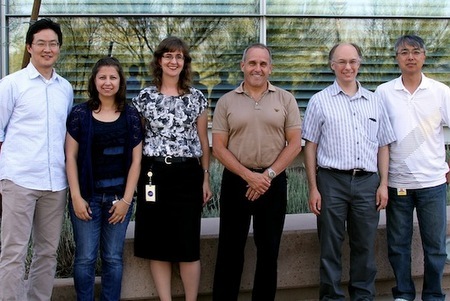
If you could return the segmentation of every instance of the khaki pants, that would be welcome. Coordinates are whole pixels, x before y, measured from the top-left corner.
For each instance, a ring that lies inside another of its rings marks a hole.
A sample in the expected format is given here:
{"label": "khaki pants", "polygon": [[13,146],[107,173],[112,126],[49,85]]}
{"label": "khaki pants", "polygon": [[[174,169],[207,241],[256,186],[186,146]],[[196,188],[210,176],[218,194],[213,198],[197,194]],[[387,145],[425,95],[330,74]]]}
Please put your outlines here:
{"label": "khaki pants", "polygon": [[[59,242],[67,196],[66,189],[56,192],[27,189],[7,180],[2,180],[0,184],[2,196],[1,242],[0,265],[0,300],[34,301],[41,300],[49,301],[51,297],[57,261],[56,254]],[[31,235],[33,250],[33,257],[28,277],[28,287],[25,286],[25,273],[24,264],[28,250],[28,244]]]}

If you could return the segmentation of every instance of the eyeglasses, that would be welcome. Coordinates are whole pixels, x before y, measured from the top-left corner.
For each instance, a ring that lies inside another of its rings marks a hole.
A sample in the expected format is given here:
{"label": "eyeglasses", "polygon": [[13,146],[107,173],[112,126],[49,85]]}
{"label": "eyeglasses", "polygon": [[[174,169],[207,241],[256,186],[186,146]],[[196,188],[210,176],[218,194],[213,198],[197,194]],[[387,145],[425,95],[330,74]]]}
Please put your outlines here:
{"label": "eyeglasses", "polygon": [[338,65],[338,66],[343,67],[347,66],[348,63],[351,67],[355,67],[359,65],[360,63],[360,61],[358,60],[352,60],[348,61],[342,60],[338,60],[340,61],[334,61],[332,62]]}
{"label": "eyeglasses", "polygon": [[402,50],[399,52],[396,53],[402,57],[409,57],[411,54],[415,57],[417,57],[421,55],[424,51],[417,49],[413,49],[415,50]]}
{"label": "eyeglasses", "polygon": [[58,48],[60,44],[59,43],[54,41],[50,42],[39,41],[36,43],[31,43],[34,45],[39,48],[43,48],[41,49],[48,47],[52,49],[54,49]]}
{"label": "eyeglasses", "polygon": [[168,61],[172,61],[175,57],[176,61],[184,61],[184,56],[180,54],[172,55],[174,54],[165,53],[167,54],[163,54],[162,58],[163,58]]}

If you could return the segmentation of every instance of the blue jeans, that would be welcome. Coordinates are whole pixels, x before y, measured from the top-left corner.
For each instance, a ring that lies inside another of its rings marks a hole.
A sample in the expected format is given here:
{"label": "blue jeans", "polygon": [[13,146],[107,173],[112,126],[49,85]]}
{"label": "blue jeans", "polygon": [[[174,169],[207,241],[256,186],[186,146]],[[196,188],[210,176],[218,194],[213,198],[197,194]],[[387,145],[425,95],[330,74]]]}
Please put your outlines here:
{"label": "blue jeans", "polygon": [[416,292],[411,273],[411,246],[413,230],[413,211],[416,210],[424,254],[424,279],[422,293],[422,301],[446,300],[441,286],[446,257],[445,243],[447,218],[446,213],[446,184],[433,187],[420,189],[408,189],[406,195],[397,195],[397,189],[389,187],[389,202],[386,209],[387,225],[388,256],[396,279],[396,286],[392,290],[394,298],[401,298],[414,301]]}
{"label": "blue jeans", "polygon": [[89,221],[84,221],[77,218],[74,213],[72,203],[70,203],[69,210],[72,223],[75,243],[76,247],[74,265],[74,282],[77,295],[77,300],[88,301],[94,300],[95,271],[99,247],[102,266],[101,281],[102,288],[101,295],[101,301],[109,300],[114,301],[120,300],[122,276],[123,264],[123,253],[126,230],[132,214],[133,205],[130,206],[124,222],[113,225],[108,222],[110,215],[109,211],[116,196],[112,195],[95,194],[92,198],[89,203],[92,213],[92,219]]}

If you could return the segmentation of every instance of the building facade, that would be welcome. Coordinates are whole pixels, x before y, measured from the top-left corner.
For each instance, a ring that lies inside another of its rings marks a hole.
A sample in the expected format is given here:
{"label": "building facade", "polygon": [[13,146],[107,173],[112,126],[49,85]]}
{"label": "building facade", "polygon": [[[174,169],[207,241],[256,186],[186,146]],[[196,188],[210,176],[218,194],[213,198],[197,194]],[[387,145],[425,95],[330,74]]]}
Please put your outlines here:
{"label": "building facade", "polygon": [[[39,18],[49,17],[61,24],[64,36],[60,59],[56,67],[58,72],[68,79],[74,87],[77,102],[84,101],[87,82],[93,63],[103,56],[110,55],[117,57],[122,63],[126,72],[131,65],[138,66],[138,77],[143,87],[151,82],[148,67],[153,51],[160,41],[168,35],[180,36],[190,45],[193,58],[193,67],[199,74],[199,81],[207,87],[213,110],[216,100],[226,89],[238,85],[242,77],[239,66],[242,53],[247,45],[254,42],[264,42],[273,50],[274,70],[270,81],[294,93],[302,112],[313,94],[331,83],[334,78],[327,64],[328,51],[335,43],[343,41],[353,42],[362,47],[364,58],[360,71],[359,79],[367,88],[374,90],[377,85],[398,76],[399,72],[395,63],[393,45],[396,39],[403,34],[417,34],[425,39],[427,46],[427,64],[424,69],[428,76],[450,85],[450,48],[450,2],[445,0],[420,0],[402,1],[380,0],[139,0],[93,1],[89,0],[54,0],[42,2],[39,7]],[[21,68],[23,64],[26,34],[35,0],[0,0],[1,27],[0,72],[2,77]],[[226,77],[223,89],[213,93],[213,88],[221,82],[224,73]]]}

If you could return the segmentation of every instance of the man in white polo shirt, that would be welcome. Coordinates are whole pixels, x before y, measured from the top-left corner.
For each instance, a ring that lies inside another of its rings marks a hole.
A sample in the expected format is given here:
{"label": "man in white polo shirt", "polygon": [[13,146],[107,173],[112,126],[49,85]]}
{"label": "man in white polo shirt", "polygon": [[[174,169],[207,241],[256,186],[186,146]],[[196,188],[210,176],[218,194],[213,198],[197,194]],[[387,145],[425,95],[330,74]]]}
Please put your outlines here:
{"label": "man in white polo shirt", "polygon": [[396,60],[401,71],[401,76],[379,86],[375,92],[384,102],[397,138],[390,148],[390,159],[388,179],[389,204],[386,209],[387,221],[387,235],[389,260],[393,269],[397,285],[391,290],[396,301],[411,301],[415,299],[416,292],[411,273],[411,244],[413,229],[413,211],[416,209],[424,253],[424,281],[422,291],[422,300],[427,301],[445,300],[441,285],[446,257],[445,243],[447,219],[446,214],[446,193],[449,169],[446,160],[443,125],[450,123],[450,89],[446,85],[425,76],[422,71],[426,56],[424,41],[420,37],[413,35],[406,35],[399,38],[395,45]]}

